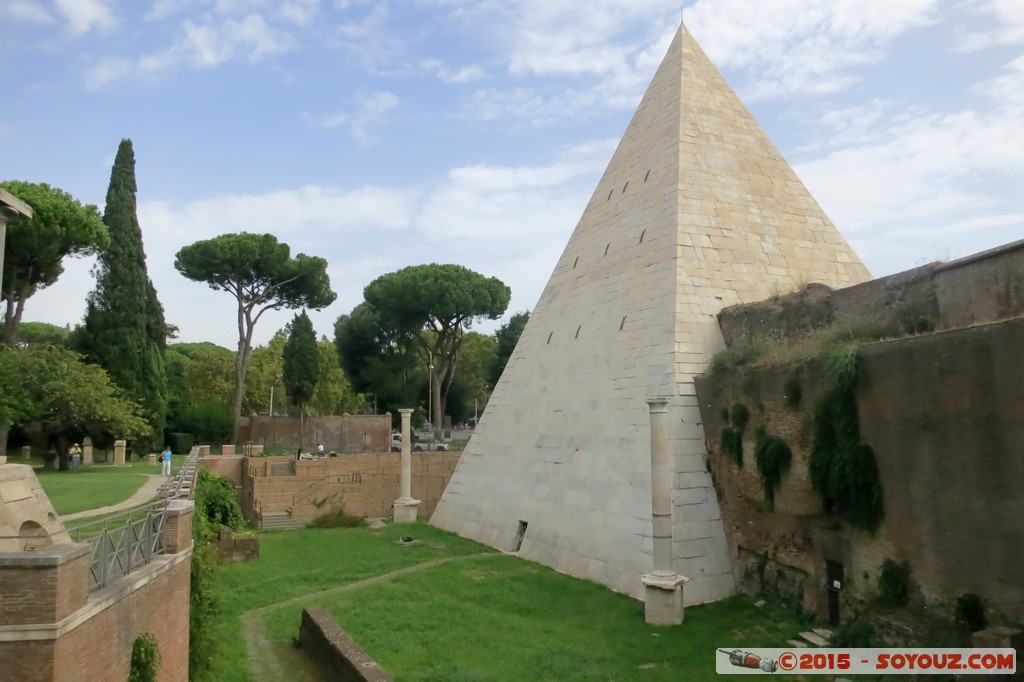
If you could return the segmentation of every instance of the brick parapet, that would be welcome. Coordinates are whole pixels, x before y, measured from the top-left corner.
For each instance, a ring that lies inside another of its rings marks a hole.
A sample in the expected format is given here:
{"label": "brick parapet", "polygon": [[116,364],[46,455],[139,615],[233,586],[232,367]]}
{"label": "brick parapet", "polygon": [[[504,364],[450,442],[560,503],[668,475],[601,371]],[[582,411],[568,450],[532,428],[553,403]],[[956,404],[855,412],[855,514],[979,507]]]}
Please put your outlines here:
{"label": "brick parapet", "polygon": [[192,547],[192,521],[194,510],[194,502],[190,500],[175,500],[168,503],[167,515],[162,533],[162,539],[164,551],[169,554],[177,554]]}
{"label": "brick parapet", "polygon": [[0,553],[0,626],[37,624],[58,621],[84,606],[88,598],[88,582],[91,546],[86,544],[61,544],[30,552]]}

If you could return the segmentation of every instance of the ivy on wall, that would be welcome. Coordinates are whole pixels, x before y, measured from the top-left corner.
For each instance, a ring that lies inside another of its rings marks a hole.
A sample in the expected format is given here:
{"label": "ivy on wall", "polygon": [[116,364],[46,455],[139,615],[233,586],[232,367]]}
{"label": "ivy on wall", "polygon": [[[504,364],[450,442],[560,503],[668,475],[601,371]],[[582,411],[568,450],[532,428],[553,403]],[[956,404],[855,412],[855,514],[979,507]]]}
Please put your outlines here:
{"label": "ivy on wall", "polygon": [[855,390],[861,376],[861,366],[857,343],[852,342],[834,344],[825,355],[825,373],[831,384],[817,404],[812,419],[812,445],[809,463],[809,471],[812,484],[821,497],[826,512],[833,514],[866,531],[873,532],[878,528],[884,515],[881,483],[874,454],[870,446],[861,443]]}
{"label": "ivy on wall", "polygon": [[781,484],[782,477],[790,468],[792,460],[792,451],[783,439],[767,433],[763,427],[758,427],[754,455],[756,464],[761,480],[766,502],[769,509],[774,509],[775,494]]}
{"label": "ivy on wall", "polygon": [[723,407],[722,415],[727,424],[722,430],[720,439],[722,451],[731,456],[739,468],[743,468],[743,450],[742,439],[743,433],[749,420],[749,409],[744,405],[736,402],[730,411]]}

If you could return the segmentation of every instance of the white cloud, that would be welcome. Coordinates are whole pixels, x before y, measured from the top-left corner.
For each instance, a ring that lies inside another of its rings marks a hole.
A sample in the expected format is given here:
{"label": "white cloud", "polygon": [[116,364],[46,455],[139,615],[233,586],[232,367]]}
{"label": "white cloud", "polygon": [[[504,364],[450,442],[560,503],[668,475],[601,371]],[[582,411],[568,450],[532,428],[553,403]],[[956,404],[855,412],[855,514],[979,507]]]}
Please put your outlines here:
{"label": "white cloud", "polygon": [[939,0],[775,0],[769,3],[752,0],[699,0],[684,12],[685,23],[718,68],[744,70],[752,82],[741,94],[748,101],[797,93],[823,94],[844,90],[857,81],[851,69],[884,60],[886,46],[899,35],[935,21]]}
{"label": "white cloud", "polygon": [[447,83],[457,84],[466,83],[484,78],[486,74],[481,67],[474,65],[461,68],[453,71],[441,61],[436,59],[422,59],[419,64],[421,69],[437,77]]}
{"label": "white cloud", "polygon": [[95,27],[100,28],[110,28],[115,24],[114,19],[106,0],[56,0],[57,9],[62,13],[69,22],[71,30],[76,33],[85,33]]}
{"label": "white cloud", "polygon": [[12,21],[16,21],[40,23],[50,23],[54,22],[54,18],[42,7],[36,2],[32,0],[10,0],[0,5],[0,19]]}
{"label": "white cloud", "polygon": [[280,5],[278,12],[282,17],[298,26],[305,27],[311,24],[319,9],[320,0],[291,0]]}
{"label": "white cloud", "polygon": [[321,117],[321,125],[326,128],[334,128],[344,126],[350,127],[350,132],[356,140],[365,145],[371,144],[375,139],[371,132],[373,128],[383,125],[385,121],[383,117],[389,111],[397,107],[399,103],[398,97],[390,92],[383,91],[365,95],[356,95],[357,107],[356,112],[335,112]]}
{"label": "white cloud", "polygon": [[998,26],[990,30],[969,32],[962,36],[957,48],[964,51],[974,51],[987,48],[999,44],[1015,44],[1024,43],[1024,3],[1019,0],[975,0],[972,4],[977,12],[991,16]]}
{"label": "white cloud", "polygon": [[181,35],[170,48],[141,56],[133,60],[113,58],[105,58],[85,74],[85,84],[88,89],[98,89],[114,81],[136,75],[153,78],[177,67],[210,68],[232,60],[244,60],[252,63],[272,55],[284,52],[294,47],[295,41],[288,33],[271,28],[261,14],[250,14],[239,19],[231,18],[217,20],[207,17],[200,24],[188,19],[181,23]]}

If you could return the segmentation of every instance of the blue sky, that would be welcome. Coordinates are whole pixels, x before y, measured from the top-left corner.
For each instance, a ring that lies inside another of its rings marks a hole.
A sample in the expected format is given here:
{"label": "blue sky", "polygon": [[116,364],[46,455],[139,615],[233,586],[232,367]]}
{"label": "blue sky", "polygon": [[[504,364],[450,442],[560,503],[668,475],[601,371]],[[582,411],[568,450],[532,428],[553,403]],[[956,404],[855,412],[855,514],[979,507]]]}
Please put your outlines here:
{"label": "blue sky", "polygon": [[[271,232],[298,251],[326,257],[338,301],[312,317],[319,333],[331,335],[333,320],[362,301],[362,288],[380,274],[423,262],[455,262],[507,282],[514,291],[509,313],[532,308],[680,21],[680,3],[670,0],[0,0],[0,79],[5,95],[0,114],[0,178],[50,183],[102,208],[111,163],[121,137],[133,139],[137,163],[139,211],[150,272],[170,322],[181,327],[181,340],[236,344],[234,302],[228,295],[185,280],[173,270],[173,256],[181,246],[230,231]],[[876,277],[934,260],[960,257],[1024,237],[1024,0],[688,0],[682,12],[686,24]],[[92,283],[89,259],[69,261],[61,281],[29,300],[24,318],[61,324],[79,321]],[[292,316],[286,312],[263,317],[255,335],[261,343]]]}

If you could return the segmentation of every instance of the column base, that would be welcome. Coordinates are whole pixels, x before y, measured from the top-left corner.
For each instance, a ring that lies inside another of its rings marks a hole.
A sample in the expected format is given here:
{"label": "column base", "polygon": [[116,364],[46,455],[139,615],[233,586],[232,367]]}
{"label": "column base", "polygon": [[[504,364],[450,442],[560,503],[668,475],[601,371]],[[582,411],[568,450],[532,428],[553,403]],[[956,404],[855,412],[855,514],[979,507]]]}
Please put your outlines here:
{"label": "column base", "polygon": [[680,625],[684,619],[683,586],[689,579],[678,575],[664,576],[647,574],[641,577],[644,585],[645,622],[652,625],[665,626]]}
{"label": "column base", "polygon": [[393,518],[395,523],[411,523],[416,521],[418,517],[418,506],[421,501],[410,498],[400,498],[394,502],[393,509]]}

